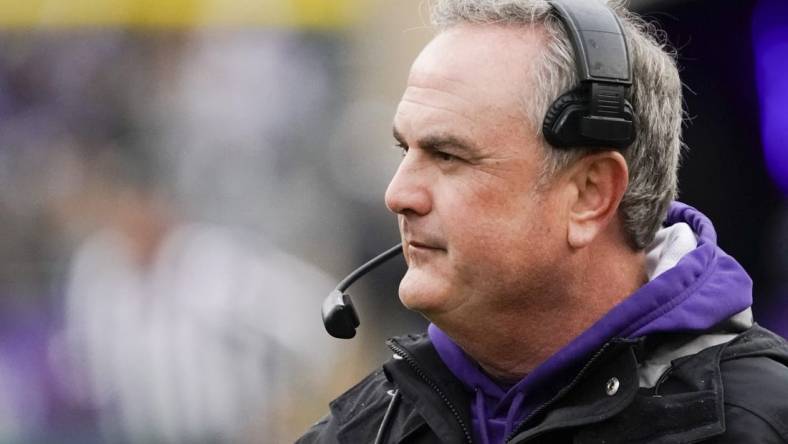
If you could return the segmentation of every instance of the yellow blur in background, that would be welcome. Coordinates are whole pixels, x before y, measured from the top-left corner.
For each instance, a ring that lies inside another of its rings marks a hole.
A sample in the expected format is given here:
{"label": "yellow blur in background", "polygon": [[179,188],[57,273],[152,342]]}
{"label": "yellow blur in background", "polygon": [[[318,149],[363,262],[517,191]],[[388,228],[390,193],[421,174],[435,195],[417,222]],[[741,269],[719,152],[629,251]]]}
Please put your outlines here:
{"label": "yellow blur in background", "polygon": [[166,1],[152,0],[35,0],[21,2],[17,0],[1,0],[0,5],[0,27],[56,27],[111,26],[186,28],[198,26],[265,26],[322,29],[333,29],[345,27],[357,22],[368,13],[371,2],[358,0],[170,0]]}

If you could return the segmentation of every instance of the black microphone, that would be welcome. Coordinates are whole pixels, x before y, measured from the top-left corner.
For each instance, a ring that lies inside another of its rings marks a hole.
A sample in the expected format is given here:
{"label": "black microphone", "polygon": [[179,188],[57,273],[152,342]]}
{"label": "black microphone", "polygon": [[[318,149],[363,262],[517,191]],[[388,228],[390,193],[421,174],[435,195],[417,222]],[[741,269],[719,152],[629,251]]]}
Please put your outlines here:
{"label": "black microphone", "polygon": [[322,305],[322,317],[325,328],[330,335],[337,338],[346,339],[354,338],[360,320],[349,295],[344,292],[358,279],[383,263],[402,253],[402,244],[400,243],[382,253],[355,270],[341,281],[337,286],[325,299]]}

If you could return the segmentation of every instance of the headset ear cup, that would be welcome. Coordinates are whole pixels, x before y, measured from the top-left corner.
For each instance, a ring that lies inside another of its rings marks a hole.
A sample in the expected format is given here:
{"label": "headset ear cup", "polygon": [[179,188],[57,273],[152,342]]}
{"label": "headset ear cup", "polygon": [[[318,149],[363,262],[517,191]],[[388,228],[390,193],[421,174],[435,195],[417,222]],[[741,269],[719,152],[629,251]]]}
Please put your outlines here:
{"label": "headset ear cup", "polygon": [[555,147],[567,147],[569,142],[564,124],[567,120],[564,115],[569,112],[583,112],[587,111],[587,102],[584,94],[576,89],[573,89],[558,97],[553,103],[545,115],[543,123],[543,132],[545,137],[550,144]]}

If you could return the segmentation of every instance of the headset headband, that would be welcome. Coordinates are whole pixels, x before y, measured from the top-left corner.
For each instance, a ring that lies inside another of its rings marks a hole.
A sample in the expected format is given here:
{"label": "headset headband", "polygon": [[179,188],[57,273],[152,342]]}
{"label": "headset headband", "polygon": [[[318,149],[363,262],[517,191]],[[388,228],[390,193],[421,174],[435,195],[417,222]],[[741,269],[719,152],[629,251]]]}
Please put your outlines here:
{"label": "headset headband", "polygon": [[613,11],[599,4],[594,0],[553,0],[551,3],[558,15],[566,25],[575,51],[576,64],[581,81],[595,81],[631,85],[632,75],[626,41],[620,21]]}
{"label": "headset headband", "polygon": [[579,87],[560,96],[547,112],[543,126],[545,138],[556,148],[590,147],[623,149],[632,143],[635,137],[634,113],[627,99],[632,82],[632,70],[623,28],[616,14],[610,9],[596,0],[552,0],[551,4],[558,17],[565,25],[575,51],[575,64],[580,80]]}

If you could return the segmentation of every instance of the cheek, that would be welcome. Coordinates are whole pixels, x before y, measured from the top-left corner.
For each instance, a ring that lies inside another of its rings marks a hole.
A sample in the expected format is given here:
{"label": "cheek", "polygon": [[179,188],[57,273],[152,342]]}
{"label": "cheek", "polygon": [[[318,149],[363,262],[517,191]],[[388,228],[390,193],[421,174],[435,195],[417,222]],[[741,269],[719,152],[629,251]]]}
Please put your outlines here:
{"label": "cheek", "polygon": [[[529,191],[505,191],[492,187],[467,187],[451,194],[442,202],[445,206],[436,209],[445,215],[441,217],[444,227],[458,244],[470,244],[477,248],[493,248],[519,238],[533,227],[535,212],[540,210],[534,203]],[[492,255],[496,251],[490,251]]]}
{"label": "cheek", "polygon": [[529,191],[523,191],[519,197],[504,196],[500,193],[494,192],[476,193],[464,196],[463,199],[454,201],[456,217],[448,222],[444,220],[450,243],[449,255],[453,263],[457,264],[463,274],[495,276],[497,270],[502,274],[511,274],[522,273],[530,262],[529,257],[549,255],[555,240],[556,231],[550,220],[547,207]]}

